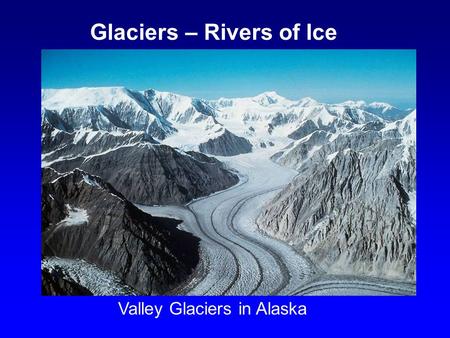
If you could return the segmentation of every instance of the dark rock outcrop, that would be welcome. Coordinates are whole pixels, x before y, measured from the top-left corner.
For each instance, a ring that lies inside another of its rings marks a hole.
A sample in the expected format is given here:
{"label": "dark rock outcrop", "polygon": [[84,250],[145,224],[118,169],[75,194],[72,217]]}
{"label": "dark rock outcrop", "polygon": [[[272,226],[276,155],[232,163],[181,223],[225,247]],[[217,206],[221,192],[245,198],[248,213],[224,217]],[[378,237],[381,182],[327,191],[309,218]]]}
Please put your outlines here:
{"label": "dark rock outcrop", "polygon": [[[179,221],[152,216],[141,211],[110,185],[98,177],[77,169],[69,173],[61,174],[55,179],[56,172],[48,168],[43,170],[42,201],[42,255],[81,259],[113,273],[126,284],[143,294],[159,294],[164,293],[184,281],[194,269],[199,259],[197,238],[176,228]],[[46,291],[57,293],[65,289],[69,292],[78,292],[71,283],[43,274],[43,287]]]}
{"label": "dark rock outcrop", "polygon": [[41,272],[41,294],[43,295],[60,296],[75,295],[79,296],[84,295],[94,295],[88,289],[82,286],[66,275],[64,273],[61,269],[55,269],[51,271],[44,269]]}
{"label": "dark rock outcrop", "polygon": [[222,164],[218,161],[200,160],[196,157],[178,151],[166,145],[158,145],[141,144],[127,147],[123,147],[90,157],[81,156],[73,159],[52,163],[51,167],[62,172],[66,172],[78,168],[99,176],[111,184],[133,203],[146,204],[183,204],[197,197],[204,196],[229,187],[238,182],[238,177],[224,168]]}
{"label": "dark rock outcrop", "polygon": [[42,159],[44,166],[49,166],[60,172],[67,172],[77,168],[83,169],[90,173],[101,177],[111,184],[127,198],[134,203],[149,204],[182,204],[199,197],[230,187],[238,182],[238,177],[226,169],[220,161],[210,158],[203,154],[185,153],[166,145],[160,145],[146,134],[130,132],[123,134],[115,134],[81,130],[71,133],[57,130],[45,122],[42,128]]}
{"label": "dark rock outcrop", "polygon": [[199,144],[199,151],[209,154],[213,155],[222,156],[232,156],[252,152],[252,145],[246,138],[238,136],[225,129],[222,134],[212,139],[210,139],[206,142]]}
{"label": "dark rock outcrop", "polygon": [[149,135],[142,132],[133,132],[113,133],[83,129],[78,130],[71,132],[67,132],[56,129],[48,122],[44,121],[41,128],[42,132],[41,144],[42,152],[42,159],[44,163],[47,163],[64,159],[69,159],[81,156],[89,156],[105,152],[122,146],[133,145],[140,143],[149,144],[160,144]]}
{"label": "dark rock outcrop", "polygon": [[306,120],[298,126],[298,127],[295,131],[288,135],[289,138],[296,140],[298,140],[306,136],[319,129],[316,124],[312,121],[310,120]]}

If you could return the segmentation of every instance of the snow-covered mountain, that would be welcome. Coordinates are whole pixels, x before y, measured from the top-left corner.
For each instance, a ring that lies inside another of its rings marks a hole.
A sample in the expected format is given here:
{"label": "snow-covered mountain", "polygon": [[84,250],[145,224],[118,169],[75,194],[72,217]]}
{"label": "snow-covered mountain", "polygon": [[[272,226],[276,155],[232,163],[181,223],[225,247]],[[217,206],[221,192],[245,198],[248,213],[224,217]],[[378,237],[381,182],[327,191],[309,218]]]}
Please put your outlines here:
{"label": "snow-covered mountain", "polygon": [[375,103],[367,104],[362,101],[348,101],[341,104],[322,104],[311,98],[304,98],[296,101],[287,99],[274,92],[266,92],[253,97],[241,98],[223,98],[216,100],[207,100],[154,90],[136,91],[120,87],[100,88],[52,89],[43,89],[42,94],[42,118],[56,129],[71,133],[80,130],[106,131],[115,133],[140,132],[168,145],[186,150],[201,150],[216,155],[228,156],[251,151],[258,148],[284,144],[291,133],[294,138],[297,130],[307,121],[314,124],[314,128],[328,130],[347,129],[356,124],[363,124],[370,121],[380,121],[388,115],[392,115],[395,108],[387,104]]}
{"label": "snow-covered mountain", "polygon": [[[261,230],[298,248],[326,271],[336,273],[369,275],[410,280],[415,280],[416,111],[403,111],[385,103],[354,101],[332,104],[322,103],[310,98],[290,100],[274,92],[267,92],[251,97],[208,100],[154,90],[136,91],[121,87],[54,89],[42,90],[42,166],[45,173],[52,173],[51,168],[60,172],[59,176],[69,173],[78,180],[81,172],[99,177],[132,203],[153,204],[182,204],[232,186],[238,182],[238,176],[223,163],[224,159],[207,156],[263,156],[298,172],[297,177],[269,203],[257,220]],[[85,194],[75,195],[61,197],[58,216],[45,209],[49,217],[69,217],[74,209],[64,209],[64,199],[83,207],[96,207],[84,203]],[[53,203],[47,195],[44,203]]]}
{"label": "snow-covered mountain", "polygon": [[376,102],[368,103],[364,101],[360,100],[358,101],[344,101],[341,105],[364,110],[373,114],[381,117],[384,119],[392,121],[402,119],[412,111],[411,109],[402,110],[396,107],[384,102]]}
{"label": "snow-covered mountain", "polygon": [[101,88],[86,88],[47,90],[43,90],[41,99],[42,109],[42,118],[52,124],[55,128],[70,132],[83,128],[88,128],[94,130],[116,131],[125,130],[140,131],[159,139],[163,139],[172,133],[176,131],[168,121],[156,111],[141,92],[134,91],[121,87],[103,87]]}
{"label": "snow-covered mountain", "polygon": [[95,131],[88,129],[80,129],[70,133],[56,129],[44,120],[42,127],[42,167],[50,167],[61,172],[66,172],[79,168],[101,177],[111,184],[131,201],[135,203],[153,204],[168,203],[184,203],[188,201],[234,185],[238,180],[237,176],[226,170],[220,162],[201,153],[187,152],[159,143],[145,133],[132,131],[120,132]]}
{"label": "snow-covered mountain", "polygon": [[410,280],[415,280],[416,176],[416,112],[414,111],[403,119],[395,122],[372,121],[344,131],[333,132],[315,129],[306,130],[304,135],[272,158],[279,163],[296,169],[300,174],[267,207],[259,219],[260,227],[269,234],[290,243],[306,253],[326,271],[343,274],[358,274]]}

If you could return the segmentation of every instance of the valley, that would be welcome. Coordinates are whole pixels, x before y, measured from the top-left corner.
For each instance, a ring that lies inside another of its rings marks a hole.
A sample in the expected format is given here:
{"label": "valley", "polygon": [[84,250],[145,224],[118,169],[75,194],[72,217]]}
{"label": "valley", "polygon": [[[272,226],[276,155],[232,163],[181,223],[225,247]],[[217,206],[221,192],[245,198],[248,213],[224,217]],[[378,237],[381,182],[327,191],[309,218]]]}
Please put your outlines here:
{"label": "valley", "polygon": [[[327,276],[305,255],[295,250],[285,242],[271,238],[257,229],[256,220],[264,205],[272,199],[297,173],[290,169],[277,165],[270,160],[268,150],[260,153],[245,154],[228,159],[220,158],[231,167],[240,173],[240,183],[228,189],[192,202],[185,206],[138,206],[144,211],[156,216],[163,216],[182,220],[181,228],[188,231],[201,239],[202,260],[198,272],[188,284],[177,290],[177,294],[198,295],[275,295],[344,293],[368,295],[373,294],[414,294],[414,288],[412,284],[379,279],[367,279],[355,277],[346,281],[345,276]],[[327,283],[322,282],[321,278],[327,279]],[[314,285],[307,284],[314,279]],[[364,280],[364,288],[360,287]],[[304,288],[298,287],[305,284]]]}
{"label": "valley", "polygon": [[[43,90],[42,95],[43,244],[43,260],[50,292],[77,291],[76,283],[96,294],[119,292],[130,294],[237,295],[408,295],[415,293],[415,111],[403,111],[387,104],[350,101],[338,104],[322,104],[310,98],[288,100],[271,91],[249,98],[206,100],[153,90],[139,92],[120,87]],[[79,267],[98,278],[84,278],[77,273]],[[74,210],[84,216],[72,223]],[[101,287],[111,282],[111,288]]]}

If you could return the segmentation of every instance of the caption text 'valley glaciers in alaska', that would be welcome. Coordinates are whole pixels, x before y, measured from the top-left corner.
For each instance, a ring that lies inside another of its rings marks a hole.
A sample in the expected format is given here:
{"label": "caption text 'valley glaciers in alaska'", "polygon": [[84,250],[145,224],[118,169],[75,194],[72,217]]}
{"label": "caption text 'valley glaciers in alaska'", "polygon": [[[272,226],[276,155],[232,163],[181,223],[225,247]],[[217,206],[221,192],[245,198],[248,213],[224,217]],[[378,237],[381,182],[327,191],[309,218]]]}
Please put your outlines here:
{"label": "caption text 'valley glaciers in alaska'", "polygon": [[42,295],[415,295],[416,286],[416,169],[415,50],[171,50],[101,50],[43,50],[42,57],[41,126],[42,218]]}

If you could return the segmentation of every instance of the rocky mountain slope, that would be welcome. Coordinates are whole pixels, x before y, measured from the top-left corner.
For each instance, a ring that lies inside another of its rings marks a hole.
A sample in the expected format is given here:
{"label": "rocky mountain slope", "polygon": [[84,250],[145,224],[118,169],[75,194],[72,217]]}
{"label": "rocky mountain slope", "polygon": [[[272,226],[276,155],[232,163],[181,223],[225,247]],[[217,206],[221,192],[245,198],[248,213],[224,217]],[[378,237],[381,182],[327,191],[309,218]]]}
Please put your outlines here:
{"label": "rocky mountain slope", "polygon": [[[274,162],[298,170],[296,178],[267,205],[257,220],[261,230],[292,245],[329,273],[370,275],[411,281],[415,279],[415,214],[416,178],[415,111],[401,110],[386,103],[355,101],[332,104],[321,103],[311,98],[289,100],[271,91],[253,97],[207,100],[154,90],[136,91],[120,87],[47,90],[42,90],[42,140],[43,196],[42,206],[43,246],[43,292],[51,294],[90,294],[164,293],[186,280],[198,260],[197,240],[176,229],[176,222],[146,215],[136,209],[131,203],[150,205],[184,204],[195,199],[230,187],[238,182],[238,176],[213,156],[265,156],[270,153]],[[98,281],[105,275],[117,280],[105,290]],[[131,292],[120,284],[132,286]],[[83,275],[95,276],[86,280]]]}
{"label": "rocky mountain slope", "polygon": [[168,145],[188,151],[200,151],[214,155],[231,156],[265,147],[284,143],[287,135],[294,133],[301,123],[310,120],[319,128],[337,128],[336,124],[344,121],[355,124],[384,119],[399,119],[409,113],[394,107],[386,103],[357,101],[349,101],[339,104],[324,104],[308,98],[297,100],[289,100],[274,92],[266,92],[253,97],[241,98],[223,98],[216,100],[207,100],[151,89],[143,91],[136,91],[120,87],[101,88],[53,89],[42,90],[42,119],[48,121],[54,128],[71,133],[80,130],[109,131],[114,133],[139,132]]}
{"label": "rocky mountain slope", "polygon": [[282,152],[274,156],[275,161],[299,170],[299,175],[266,208],[258,220],[260,228],[272,235],[290,243],[307,254],[326,271],[338,273],[369,275],[410,280],[415,280],[415,209],[416,179],[415,110],[404,119],[394,122],[370,122],[339,133],[332,133],[305,126],[304,136]]}
{"label": "rocky mountain slope", "polygon": [[199,144],[199,151],[205,153],[214,155],[231,156],[252,152],[252,145],[246,138],[237,136],[225,129],[224,131],[215,137],[208,140],[208,141]]}
{"label": "rocky mountain slope", "polygon": [[61,172],[66,172],[78,168],[99,176],[111,184],[127,198],[134,203],[149,204],[176,204],[185,203],[191,200],[229,187],[237,183],[238,179],[236,175],[230,172],[217,160],[204,155],[196,156],[158,143],[147,134],[140,132],[118,132],[114,133],[81,129],[70,133],[56,129],[45,121],[42,128],[42,166],[51,167]]}
{"label": "rocky mountain slope", "polygon": [[[121,87],[106,87],[102,88],[50,89],[42,90],[42,120],[56,129],[70,133],[81,131],[104,131],[117,134],[141,133],[146,138],[151,138],[160,141],[164,140],[170,136],[175,136],[173,140],[166,143],[175,147],[184,146],[185,150],[197,150],[200,143],[205,143],[218,137],[216,132],[221,131],[220,136],[226,132],[227,138],[221,137],[221,147],[211,147],[219,155],[227,156],[230,152],[233,156],[238,149],[235,144],[238,137],[224,127],[215,119],[216,111],[207,101],[170,93],[148,90],[141,92]],[[198,129],[203,133],[192,147],[186,147],[184,134],[191,133],[198,134]],[[230,140],[229,150],[228,144],[224,142]],[[248,152],[248,147],[242,150]]]}
{"label": "rocky mountain slope", "polygon": [[[132,204],[120,193],[99,177],[91,175],[78,169],[62,174],[46,167],[42,172],[42,257],[53,256],[84,260],[110,272],[139,293],[150,294],[158,294],[166,292],[188,277],[198,262],[198,240],[191,235],[176,228],[179,221],[152,216],[143,212]],[[68,293],[87,294],[86,288],[75,283],[62,272],[47,270],[43,274],[43,287],[46,293],[55,294]]]}
{"label": "rocky mountain slope", "polygon": [[364,101],[346,101],[341,104],[349,107],[361,109],[371,113],[380,117],[386,120],[393,121],[401,119],[405,117],[405,116],[413,111],[413,109],[409,109],[403,110],[384,102],[376,102],[368,103]]}
{"label": "rocky mountain slope", "polygon": [[60,296],[73,295],[78,296],[85,295],[88,296],[94,294],[86,288],[75,281],[66,275],[63,270],[57,268],[52,270],[47,269],[43,268],[41,274],[42,282],[41,287],[41,291],[42,295],[53,295]]}
{"label": "rocky mountain slope", "polygon": [[162,140],[175,131],[171,124],[155,110],[142,93],[121,87],[104,88],[86,88],[47,90],[43,90],[41,95],[42,105],[42,117],[47,119],[55,128],[70,132],[83,128],[89,128],[94,130],[115,131],[122,129],[136,131],[142,131],[151,136]]}

